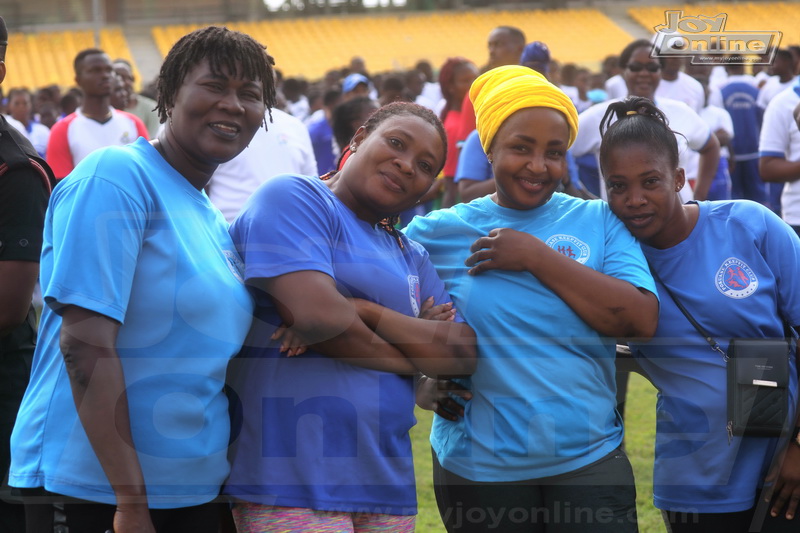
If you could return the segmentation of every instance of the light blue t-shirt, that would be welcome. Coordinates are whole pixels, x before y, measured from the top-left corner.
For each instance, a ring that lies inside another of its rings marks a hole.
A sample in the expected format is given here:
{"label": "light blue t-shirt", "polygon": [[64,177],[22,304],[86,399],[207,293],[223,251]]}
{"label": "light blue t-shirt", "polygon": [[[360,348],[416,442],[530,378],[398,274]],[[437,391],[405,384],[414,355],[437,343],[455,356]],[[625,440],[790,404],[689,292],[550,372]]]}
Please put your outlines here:
{"label": "light blue t-shirt", "polygon": [[[660,317],[656,334],[650,342],[630,345],[633,352],[658,389],[654,484],[655,504],[659,509],[708,513],[736,512],[750,509],[770,465],[777,439],[754,437],[734,437],[729,444],[727,435],[726,365],[721,356],[710,348],[658,282],[661,299]],[[726,350],[731,337],[784,337],[782,317],[793,325],[800,324],[800,240],[786,223],[760,204],[747,201],[699,202],[699,218],[690,235],[678,245],[661,250],[642,245],[643,251],[653,269],[700,325]],[[797,382],[796,363],[792,357],[790,375],[790,414],[797,402]]]}
{"label": "light blue t-shirt", "polygon": [[426,247],[459,312],[476,332],[478,339],[478,369],[464,384],[474,392],[462,419],[452,422],[436,416],[430,441],[443,468],[470,480],[494,482],[533,479],[570,472],[600,459],[621,445],[623,433],[622,422],[616,410],[615,387],[615,340],[598,335],[549,289],[529,273],[493,270],[471,277],[464,263],[472,243],[493,229],[506,227],[532,234],[552,248],[589,267],[655,293],[655,287],[638,244],[603,201],[583,201],[557,192],[545,205],[528,211],[500,207],[488,196],[414,219],[405,233]]}
{"label": "light blue t-shirt", "polygon": [[[269,338],[281,320],[269,296],[254,290],[257,304],[251,333],[241,354],[231,365],[231,387],[237,399],[233,404],[234,438],[231,445],[232,471],[224,492],[244,500],[270,505],[334,511],[416,515],[415,477],[408,431],[416,423],[413,413],[415,400],[413,378],[358,367],[311,350],[291,358],[279,353],[279,344]],[[432,295],[436,305],[450,300],[423,247],[402,236],[403,249],[389,232],[358,218],[319,178],[284,175],[269,180],[255,192],[231,227],[231,235],[245,263],[245,279],[270,278],[298,271],[316,271],[330,276],[343,296],[366,299],[408,316],[418,316],[422,302]]]}
{"label": "light blue t-shirt", "polygon": [[[41,281],[45,303],[31,379],[13,431],[10,485],[29,488],[42,487],[59,494],[109,504],[115,503],[114,494],[78,418],[59,344],[62,305],[77,305],[121,322],[116,348],[124,371],[132,434],[144,475],[149,504],[153,509],[199,505],[215,498],[230,469],[226,457],[229,438],[228,403],[223,389],[228,361],[239,350],[251,322],[253,305],[240,273],[241,262],[229,237],[225,220],[205,195],[175,171],[146,140],[140,139],[128,146],[99,149],[81,162],[55,189],[47,212],[41,266]],[[91,381],[89,388],[104,384]]]}

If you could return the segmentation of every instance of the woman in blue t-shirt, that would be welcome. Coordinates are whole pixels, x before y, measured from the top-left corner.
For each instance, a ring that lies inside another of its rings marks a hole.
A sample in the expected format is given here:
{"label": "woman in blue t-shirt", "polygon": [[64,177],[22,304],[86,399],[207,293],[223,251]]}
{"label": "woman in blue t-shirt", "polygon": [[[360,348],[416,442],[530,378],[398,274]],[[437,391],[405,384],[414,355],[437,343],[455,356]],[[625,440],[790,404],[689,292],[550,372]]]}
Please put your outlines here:
{"label": "woman in blue t-shirt", "polygon": [[[409,429],[414,425],[414,375],[418,374],[468,376],[475,368],[474,335],[470,327],[455,317],[450,300],[424,249],[398,232],[389,218],[415,204],[428,190],[445,162],[445,134],[435,114],[416,104],[396,102],[379,109],[359,128],[349,145],[349,156],[338,173],[324,180],[308,176],[282,175],[269,180],[253,195],[231,227],[231,234],[244,261],[245,279],[256,301],[255,319],[245,348],[230,369],[231,390],[237,399],[233,410],[234,438],[231,449],[232,470],[225,492],[236,499],[233,512],[239,532],[284,531],[372,531],[413,532],[416,512],[416,495]],[[422,320],[433,310],[436,320]]]}
{"label": "woman in blue t-shirt", "polygon": [[[249,328],[253,304],[241,277],[241,264],[221,213],[211,203],[203,190],[219,164],[234,158],[246,147],[276,101],[273,61],[262,45],[247,35],[212,25],[189,33],[177,41],[165,59],[158,78],[158,111],[165,128],[151,142],[141,137],[128,145],[100,148],[81,161],[54,191],[46,215],[41,265],[41,284],[45,302],[30,382],[22,403],[11,440],[12,461],[8,484],[25,490],[27,532],[65,530],[90,533],[167,532],[217,533],[223,508],[215,501],[230,469],[226,458],[230,424],[224,386],[228,362],[240,349]],[[112,78],[111,64],[106,57],[106,68],[95,68],[98,88]],[[81,54],[101,54],[91,49]]]}
{"label": "woman in blue t-shirt", "polygon": [[475,330],[478,338],[478,368],[470,379],[459,382],[471,392],[471,399],[452,416],[447,398],[440,399],[430,439],[434,452],[434,482],[439,511],[449,532],[612,532],[637,531],[633,474],[627,457],[621,447],[623,431],[615,400],[615,337],[648,337],[656,329],[657,307],[655,288],[638,245],[604,202],[581,200],[555,191],[567,170],[566,153],[577,132],[577,112],[569,97],[533,70],[519,65],[496,68],[478,77],[470,89],[481,142],[492,166],[497,191],[493,194],[412,220],[406,233],[426,247],[458,310]]}
{"label": "woman in blue t-shirt", "polygon": [[678,145],[663,113],[647,99],[634,97],[610,105],[601,125],[604,133],[599,157],[611,208],[639,241],[656,278],[661,300],[660,317],[656,334],[651,342],[631,343],[632,351],[658,390],[654,480],[654,500],[671,532],[797,532],[800,524],[795,515],[800,494],[800,443],[794,409],[797,404],[796,355],[790,355],[788,425],[794,428],[790,439],[730,435],[728,430],[726,360],[708,344],[676,304],[676,299],[725,351],[731,338],[783,338],[785,324],[797,327],[800,322],[800,240],[791,228],[765,207],[750,201],[691,202],[683,205],[678,194],[686,179],[679,165]]}

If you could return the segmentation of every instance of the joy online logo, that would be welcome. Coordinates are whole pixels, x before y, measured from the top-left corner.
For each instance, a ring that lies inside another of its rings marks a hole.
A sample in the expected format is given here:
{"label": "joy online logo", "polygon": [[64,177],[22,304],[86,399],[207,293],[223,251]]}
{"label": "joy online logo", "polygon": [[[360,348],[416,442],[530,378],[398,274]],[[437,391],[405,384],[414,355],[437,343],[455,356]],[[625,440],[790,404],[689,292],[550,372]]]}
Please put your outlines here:
{"label": "joy online logo", "polygon": [[691,56],[693,64],[771,64],[781,39],[781,31],[725,31],[728,14],[720,13],[713,17],[701,15],[697,16],[683,16],[683,10],[669,10],[665,12],[666,23],[655,27],[655,32],[653,57],[682,56]]}

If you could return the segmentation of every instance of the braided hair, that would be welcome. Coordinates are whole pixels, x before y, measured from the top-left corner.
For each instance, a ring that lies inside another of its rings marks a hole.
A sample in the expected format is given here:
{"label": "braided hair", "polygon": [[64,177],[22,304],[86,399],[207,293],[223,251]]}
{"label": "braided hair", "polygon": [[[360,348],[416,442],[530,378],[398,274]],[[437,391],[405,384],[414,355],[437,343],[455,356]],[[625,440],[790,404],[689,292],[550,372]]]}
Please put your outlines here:
{"label": "braided hair", "polygon": [[[446,135],[443,125],[436,115],[426,107],[411,102],[401,101],[395,101],[384,106],[372,113],[363,125],[365,134],[369,135],[387,119],[395,116],[410,115],[420,118],[435,128],[440,137],[444,151],[442,160],[442,166],[435,170],[434,175],[438,175],[441,171],[446,157],[447,148]],[[398,213],[380,220],[377,225],[392,235],[400,248],[404,248],[401,234],[395,227],[400,222]],[[338,169],[342,167],[350,153],[350,143],[348,142],[343,149],[342,157],[339,162]],[[333,178],[337,171],[323,175],[320,179],[327,180]]]}
{"label": "braided hair", "polygon": [[605,167],[612,150],[621,145],[644,144],[667,155],[671,166],[676,169],[679,164],[679,151],[676,137],[677,133],[669,128],[668,120],[662,111],[649,99],[642,97],[630,96],[624,100],[612,103],[608,107],[600,123],[600,133],[602,137],[599,157],[602,171]]}
{"label": "braided hair", "polygon": [[210,26],[194,31],[184,36],[175,43],[162,64],[157,81],[157,104],[156,108],[161,124],[167,120],[169,110],[174,104],[176,96],[188,72],[204,60],[208,61],[212,73],[220,76],[224,69],[233,76],[262,81],[263,88],[262,97],[268,110],[276,106],[276,87],[273,57],[266,52],[266,47],[246,34],[218,26]]}

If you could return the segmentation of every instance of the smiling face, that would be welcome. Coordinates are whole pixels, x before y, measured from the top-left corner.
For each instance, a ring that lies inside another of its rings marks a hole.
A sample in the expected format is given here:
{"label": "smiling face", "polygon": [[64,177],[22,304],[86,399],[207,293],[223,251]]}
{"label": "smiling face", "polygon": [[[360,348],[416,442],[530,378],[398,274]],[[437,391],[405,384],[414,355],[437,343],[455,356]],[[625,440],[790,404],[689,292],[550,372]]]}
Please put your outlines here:
{"label": "smiling face", "polygon": [[655,92],[661,79],[661,66],[657,59],[650,57],[651,47],[640,47],[633,52],[623,72],[623,77],[626,83],[629,95],[644,97],[654,101]]}
{"label": "smiling face", "polygon": [[679,217],[682,212],[682,203],[677,192],[683,187],[685,180],[683,169],[677,169],[670,163],[668,154],[656,150],[644,144],[621,145],[610,150],[602,168],[606,182],[609,206],[636,238],[649,245],[658,248],[670,247],[680,231]]}
{"label": "smiling face", "polygon": [[263,98],[262,81],[233,77],[229,72],[214,73],[205,59],[187,73],[170,109],[171,117],[165,130],[169,142],[178,146],[192,164],[200,168],[217,165],[232,159],[246,147],[265,118],[266,107]]}
{"label": "smiling face", "polygon": [[506,119],[496,134],[488,154],[494,174],[497,191],[492,198],[499,206],[521,210],[533,209],[545,204],[556,190],[567,169],[566,154],[569,137],[569,126],[563,114],[552,108],[535,107],[519,110]]}
{"label": "smiling face", "polygon": [[331,190],[360,218],[371,223],[375,223],[387,216],[393,215],[411,207],[429,190],[444,162],[445,145],[437,129],[423,118],[410,114],[398,114],[387,117],[369,134],[362,126],[352,140],[356,150],[349,158]]}

